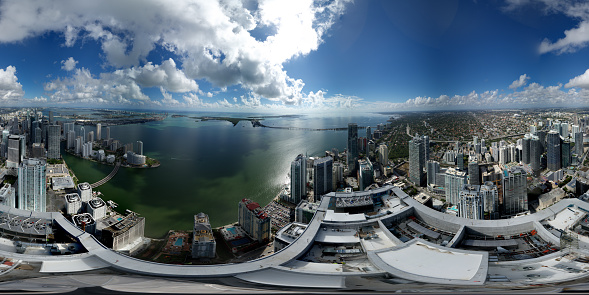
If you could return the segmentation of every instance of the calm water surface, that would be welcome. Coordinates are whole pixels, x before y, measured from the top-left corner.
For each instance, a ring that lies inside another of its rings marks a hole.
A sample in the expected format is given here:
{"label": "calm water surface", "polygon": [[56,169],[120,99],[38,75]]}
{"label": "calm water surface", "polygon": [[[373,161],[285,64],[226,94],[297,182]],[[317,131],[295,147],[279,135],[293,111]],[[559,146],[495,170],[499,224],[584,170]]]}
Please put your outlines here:
{"label": "calm water surface", "polygon": [[[98,188],[104,195],[105,200],[110,199],[118,203],[121,210],[130,209],[146,217],[146,237],[161,237],[169,230],[191,230],[193,225],[193,215],[202,211],[209,215],[212,226],[217,227],[237,221],[237,203],[243,198],[253,199],[263,206],[275,197],[287,179],[291,161],[300,153],[306,153],[310,156],[322,156],[326,150],[336,148],[343,152],[347,144],[347,131],[309,131],[262,128],[252,128],[250,121],[243,121],[234,127],[232,123],[224,121],[197,122],[189,117],[169,118],[163,121],[131,125],[111,126],[111,137],[120,140],[123,144],[140,140],[144,142],[144,154],[160,160],[161,166],[154,169],[141,169],[121,168],[116,176],[106,184]],[[269,126],[280,126],[314,128],[346,127],[348,123],[354,122],[361,126],[373,126],[373,131],[378,123],[386,123],[388,116],[372,114],[356,117],[316,117],[308,116],[281,118],[267,118],[263,123]],[[112,170],[112,166],[103,165],[64,154],[65,161],[74,171],[79,180],[92,183],[103,178]],[[91,126],[85,126],[86,132],[96,130]],[[359,136],[365,136],[365,131],[359,129]],[[234,116],[242,118],[246,115],[240,114]],[[218,114],[225,117],[229,114]]]}

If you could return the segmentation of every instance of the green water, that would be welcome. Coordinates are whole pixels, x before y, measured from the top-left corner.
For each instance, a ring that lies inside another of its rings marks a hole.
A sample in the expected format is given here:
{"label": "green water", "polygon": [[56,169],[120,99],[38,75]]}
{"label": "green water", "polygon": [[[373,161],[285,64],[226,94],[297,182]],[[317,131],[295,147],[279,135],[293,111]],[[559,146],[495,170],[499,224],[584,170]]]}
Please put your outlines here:
{"label": "green water", "polygon": [[[282,184],[286,183],[291,161],[300,153],[306,153],[310,156],[320,156],[333,148],[343,151],[346,146],[347,131],[307,131],[264,128],[253,128],[249,122],[242,121],[236,126],[224,121],[197,122],[187,117],[174,118],[168,117],[165,121],[111,127],[111,137],[125,143],[141,140],[144,144],[144,153],[161,161],[161,167],[149,169],[121,168],[115,177],[99,188],[105,200],[112,200],[119,204],[118,210],[130,209],[146,217],[146,237],[161,237],[169,230],[191,230],[193,225],[193,216],[201,211],[207,213],[214,228],[237,221],[237,203],[243,198],[250,198],[264,206],[278,193]],[[265,120],[265,125],[316,128],[345,127],[350,122],[357,122],[361,127],[386,122],[386,116],[373,115],[368,117],[329,117],[274,118]],[[95,182],[109,174],[113,166],[103,165],[64,154],[63,156],[80,181]],[[86,132],[94,130],[92,126],[85,126]],[[364,130],[358,134],[364,136]]]}

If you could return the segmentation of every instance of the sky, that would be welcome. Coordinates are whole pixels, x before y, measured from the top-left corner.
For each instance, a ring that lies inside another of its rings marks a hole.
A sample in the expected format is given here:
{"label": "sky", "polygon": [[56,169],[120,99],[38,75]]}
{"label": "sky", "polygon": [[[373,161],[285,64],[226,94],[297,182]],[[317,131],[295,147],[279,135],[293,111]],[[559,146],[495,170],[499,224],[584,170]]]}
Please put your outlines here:
{"label": "sky", "polygon": [[295,0],[207,0],[47,1],[0,1],[0,106],[50,106],[206,111],[296,113],[309,112],[406,111],[589,106],[589,2],[574,0],[463,0],[381,0]]}

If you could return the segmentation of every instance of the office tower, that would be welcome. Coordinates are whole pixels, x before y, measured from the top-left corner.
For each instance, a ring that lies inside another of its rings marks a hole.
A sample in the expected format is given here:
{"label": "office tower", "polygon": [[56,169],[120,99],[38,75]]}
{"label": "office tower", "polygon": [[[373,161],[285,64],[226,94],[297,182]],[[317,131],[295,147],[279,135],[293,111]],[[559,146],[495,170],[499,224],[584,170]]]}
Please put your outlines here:
{"label": "office tower", "polygon": [[565,139],[561,144],[561,163],[562,167],[569,167],[571,164],[571,144],[569,140]]}
{"label": "office tower", "polygon": [[61,129],[62,128],[58,125],[49,125],[48,130],[48,138],[47,157],[50,159],[59,159],[61,158],[60,151]]}
{"label": "office tower", "polygon": [[566,139],[567,138],[569,137],[569,124],[565,122],[561,124],[561,136]]}
{"label": "office tower", "polygon": [[386,144],[380,144],[378,148],[378,160],[380,164],[384,167],[388,165],[388,158],[389,152],[388,148]]}
{"label": "office tower", "polygon": [[510,170],[504,170],[502,177],[503,202],[504,210],[504,214],[511,215],[526,211],[528,210],[526,174],[521,168],[513,168]]}
{"label": "office tower", "polygon": [[484,212],[489,213],[491,219],[495,219],[497,217],[499,201],[498,192],[497,186],[493,184],[493,182],[488,181],[480,186],[479,193],[483,199],[484,208]]}
{"label": "office tower", "polygon": [[418,186],[422,186],[423,173],[423,169],[425,165],[425,154],[424,143],[421,137],[416,136],[411,140],[409,142],[409,165],[410,163],[409,172],[409,180]]}
{"label": "office tower", "polygon": [[48,126],[48,121],[45,120],[41,122],[41,127],[42,133],[41,131],[42,142],[47,144],[47,140]]}
{"label": "office tower", "polygon": [[371,128],[369,125],[367,128],[366,126],[366,137],[368,140],[372,140],[373,139],[372,135]]}
{"label": "office tower", "polygon": [[17,168],[21,162],[23,157],[22,158],[21,142],[20,144],[21,137],[17,135],[10,135],[8,138],[8,146],[6,166],[8,168]]}
{"label": "office tower", "polygon": [[80,127],[80,134],[77,135],[80,136],[82,139],[82,143],[87,142],[85,141],[86,139],[86,129],[85,131],[84,126]]}
{"label": "office tower", "polygon": [[580,126],[576,125],[572,125],[571,130],[571,135],[574,141],[576,138],[576,134],[580,132],[581,130]]}
{"label": "office tower", "polygon": [[536,134],[538,136],[540,144],[541,144],[541,154],[545,152],[546,150],[546,138],[547,134],[546,131],[540,130],[541,131],[537,131]]}
{"label": "office tower", "polygon": [[475,219],[479,220],[484,218],[484,202],[483,198],[479,193],[479,185],[474,185],[464,184],[460,191],[458,207],[459,216],[464,218]]}
{"label": "office tower", "polygon": [[522,141],[522,162],[525,164],[530,164],[530,147],[531,135],[526,133]]}
{"label": "office tower", "polygon": [[82,136],[77,136],[75,142],[75,153],[77,154],[81,154],[83,150],[83,144]]}
{"label": "office tower", "polygon": [[193,238],[192,251],[192,258],[214,258],[216,255],[216,243],[209,220],[209,216],[201,212],[194,216]]}
{"label": "office tower", "polygon": [[109,140],[111,138],[110,135],[110,127],[107,126],[106,129],[106,138],[104,139]]}
{"label": "office tower", "polygon": [[336,163],[333,163],[332,178],[332,184],[333,186],[331,190],[336,191],[338,187],[338,184],[343,183],[344,179],[344,165],[338,162],[334,162]]}
{"label": "office tower", "polygon": [[7,158],[8,156],[8,139],[10,135],[10,132],[7,130],[3,130],[2,133],[1,154],[2,152],[1,156],[4,158]]}
{"label": "office tower", "polygon": [[32,157],[35,158],[42,158],[46,156],[45,153],[45,147],[44,143],[33,143],[32,148]]}
{"label": "office tower", "polygon": [[75,131],[73,130],[69,130],[67,134],[67,149],[74,149],[76,145],[76,140]]}
{"label": "office tower", "polygon": [[35,127],[33,134],[34,134],[33,143],[41,143],[42,141],[42,129],[39,127]]}
{"label": "office tower", "polygon": [[427,184],[430,185],[435,185],[436,183],[436,176],[440,171],[440,167],[439,162],[431,160],[427,162]]}
{"label": "office tower", "polygon": [[576,154],[580,157],[581,157],[584,151],[583,146],[583,133],[581,132],[577,132],[575,135],[575,146]]}
{"label": "office tower", "polygon": [[328,193],[332,191],[333,185],[333,172],[332,174],[333,166],[333,158],[329,156],[315,160],[313,165],[314,169],[314,187],[313,185],[315,201],[320,200],[323,195]]}
{"label": "office tower", "polygon": [[66,122],[68,123],[64,123],[64,135],[66,135],[66,137],[69,132],[70,131],[75,131],[74,128],[74,122]]}
{"label": "office tower", "polygon": [[559,133],[552,129],[547,135],[547,168],[552,171],[558,171],[561,167],[561,139]]}
{"label": "office tower", "polygon": [[261,208],[259,204],[248,199],[243,198],[238,204],[238,221],[246,233],[254,239],[260,242],[268,241],[270,237],[270,227],[271,219],[269,215]]}
{"label": "office tower", "polygon": [[506,147],[500,147],[499,150],[499,163],[504,164],[508,163],[509,162],[508,157],[508,151]]}
{"label": "office tower", "polygon": [[446,172],[445,179],[445,190],[446,202],[451,203],[449,204],[457,205],[459,201],[459,197],[460,191],[464,184],[466,184],[466,173],[452,168],[448,168]]}
{"label": "office tower", "polygon": [[475,149],[475,153],[477,154],[481,154],[481,145],[482,144],[478,143],[474,145]]}
{"label": "office tower", "polygon": [[96,140],[99,141],[101,140],[101,134],[102,128],[101,123],[97,123],[96,126]]}
{"label": "office tower", "polygon": [[540,141],[538,136],[533,136],[531,137],[530,146],[530,164],[533,171],[535,172],[540,170],[540,160],[542,153],[542,145]]}
{"label": "office tower", "polygon": [[530,128],[530,133],[532,134],[536,134],[537,129],[535,125],[531,125]]}
{"label": "office tower", "polygon": [[479,167],[478,162],[474,161],[470,162],[469,161],[468,167],[469,179],[469,183],[472,185],[480,185],[481,183],[480,171]]}
{"label": "office tower", "polygon": [[356,166],[358,158],[358,133],[357,124],[353,123],[348,123],[348,131],[347,154],[347,163],[349,171],[355,172],[357,167]]}
{"label": "office tower", "polygon": [[485,139],[481,139],[481,147],[486,147],[486,143]]}
{"label": "office tower", "polygon": [[137,141],[137,154],[142,155],[143,155],[143,142],[141,141]]}
{"label": "office tower", "polygon": [[430,154],[430,143],[429,136],[422,136],[423,143],[423,147],[424,151],[423,150],[424,156],[424,163],[429,160]]}
{"label": "office tower", "polygon": [[18,208],[24,210],[28,210],[41,212],[45,212],[46,208],[46,164],[45,160],[39,159],[24,159],[18,169]]}
{"label": "office tower", "polygon": [[53,111],[49,111],[49,124],[52,124],[53,122]]}
{"label": "office tower", "polygon": [[552,129],[550,130],[556,131],[560,136],[562,131],[561,128],[561,123],[557,121],[552,124]]}
{"label": "office tower", "polygon": [[373,172],[373,166],[369,159],[364,159],[362,160],[358,160],[358,166],[359,168],[357,174],[358,172],[358,183],[360,191],[364,191],[366,188],[372,184],[374,179],[373,178],[374,173]]}
{"label": "office tower", "polygon": [[87,143],[90,143],[94,142],[94,131],[91,131],[87,133],[86,140]]}
{"label": "office tower", "polygon": [[510,162],[517,162],[519,157],[515,145],[511,144],[508,146],[507,146],[509,157],[508,155],[509,161]]}
{"label": "office tower", "polygon": [[306,182],[307,178],[306,159],[302,154],[299,154],[291,164],[291,173],[290,171],[291,179],[291,196],[289,201],[294,204],[298,204],[302,199],[306,199]]}

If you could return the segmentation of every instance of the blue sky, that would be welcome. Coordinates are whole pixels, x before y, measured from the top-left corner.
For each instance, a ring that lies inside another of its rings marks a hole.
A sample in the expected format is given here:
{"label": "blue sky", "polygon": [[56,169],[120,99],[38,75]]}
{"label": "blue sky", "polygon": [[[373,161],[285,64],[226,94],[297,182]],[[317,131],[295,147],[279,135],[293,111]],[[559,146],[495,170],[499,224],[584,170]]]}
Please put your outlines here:
{"label": "blue sky", "polygon": [[566,106],[589,106],[589,5],[582,1],[524,0],[490,1],[369,1],[255,1],[251,0],[195,1],[175,1],[173,6],[164,0],[136,1],[8,1],[0,2],[0,105],[78,106],[183,110],[295,112],[308,111],[383,111]]}

